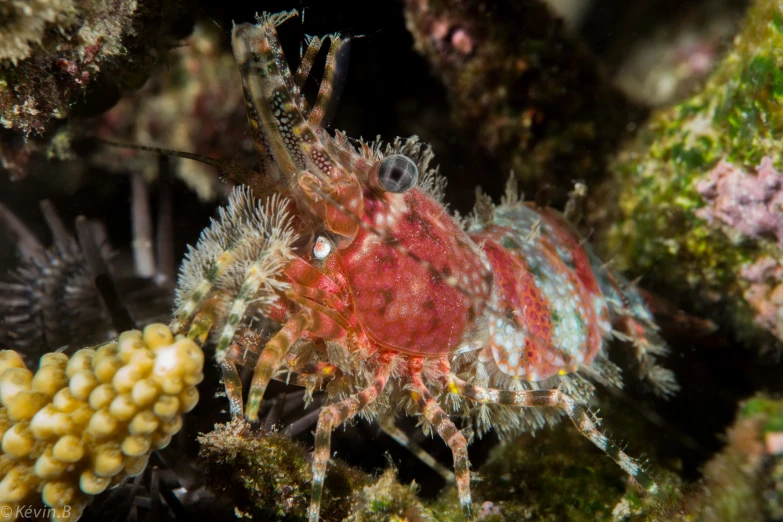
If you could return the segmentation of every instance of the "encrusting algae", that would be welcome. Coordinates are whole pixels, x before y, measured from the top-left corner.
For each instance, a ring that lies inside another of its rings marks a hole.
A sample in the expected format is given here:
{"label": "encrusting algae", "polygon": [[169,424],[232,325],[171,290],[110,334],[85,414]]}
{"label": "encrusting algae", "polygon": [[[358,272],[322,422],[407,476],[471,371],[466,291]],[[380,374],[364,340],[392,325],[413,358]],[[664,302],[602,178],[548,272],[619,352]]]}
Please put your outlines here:
{"label": "encrusting algae", "polygon": [[[183,36],[179,21],[188,16],[184,3],[165,0],[123,0],[103,1],[81,0],[24,0],[0,3],[0,167],[7,170],[11,177],[20,179],[29,174],[31,157],[45,151],[47,155],[62,158],[71,157],[70,142],[73,134],[85,125],[85,119],[102,113],[123,95],[141,87],[166,53],[177,45],[177,41]],[[23,140],[13,139],[18,135],[24,136]]]}
{"label": "encrusting algae", "polygon": [[204,352],[192,341],[182,337],[175,338],[167,326],[153,323],[141,331],[133,330],[122,333],[116,342],[93,349],[80,350],[70,357],[62,353],[49,353],[42,357],[38,371],[33,375],[16,351],[0,351],[0,432],[2,439],[0,507],[11,506],[14,515],[18,506],[46,506],[52,509],[44,512],[53,520],[77,520],[92,497],[144,471],[151,452],[166,446],[183,425],[181,415],[191,410],[200,397],[195,387],[203,378]]}
{"label": "encrusting algae", "polygon": [[[312,475],[307,448],[278,432],[263,434],[242,419],[235,419],[228,423],[216,425],[214,431],[198,437],[201,445],[200,457],[210,489],[220,494],[230,494],[237,514],[258,520],[306,521]],[[439,518],[434,507],[427,506],[417,495],[417,484],[400,484],[392,467],[379,476],[370,475],[335,458],[326,479],[325,509],[320,514],[324,522],[348,521],[353,522],[415,521],[430,522],[437,520],[462,521],[462,515],[452,498],[452,509],[438,509]]]}
{"label": "encrusting algae", "polygon": [[778,521],[783,519],[783,400],[760,393],[740,404],[734,423],[726,432],[726,446],[704,465],[702,481],[673,494],[670,502],[661,506],[644,519],[653,522],[730,522]]}
{"label": "encrusting algae", "polygon": [[406,24],[414,39],[416,49],[426,57],[448,92],[455,127],[465,132],[500,165],[499,172],[515,171],[525,190],[550,183],[560,190],[571,185],[573,179],[599,179],[606,169],[606,158],[628,134],[628,123],[642,120],[647,111],[629,99],[605,78],[597,61],[580,42],[573,38],[544,2],[537,0],[470,2],[459,0],[405,0]]}
{"label": "encrusting algae", "polygon": [[[678,105],[656,112],[636,140],[617,156],[614,167],[615,177],[603,186],[611,204],[597,206],[593,218],[606,232],[598,240],[620,268],[635,271],[653,288],[665,288],[668,298],[677,297],[704,315],[727,318],[741,339],[758,341],[760,347],[780,346],[783,339],[783,288],[778,285],[783,244],[780,211],[783,178],[780,173],[783,154],[779,139],[783,130],[783,55],[783,3],[771,0],[757,0],[749,6],[747,17],[731,51],[700,92]],[[655,270],[666,265],[668,270]]]}

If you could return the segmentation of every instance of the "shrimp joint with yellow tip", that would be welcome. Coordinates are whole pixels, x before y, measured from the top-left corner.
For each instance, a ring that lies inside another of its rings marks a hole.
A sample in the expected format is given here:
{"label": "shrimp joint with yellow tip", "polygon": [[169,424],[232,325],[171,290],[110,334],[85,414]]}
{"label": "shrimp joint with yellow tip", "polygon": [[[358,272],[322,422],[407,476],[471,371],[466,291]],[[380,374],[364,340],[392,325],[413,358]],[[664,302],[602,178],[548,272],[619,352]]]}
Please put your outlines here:
{"label": "shrimp joint with yellow tip", "polygon": [[0,352],[0,433],[2,448],[0,459],[0,506],[13,508],[2,512],[17,513],[16,506],[46,506],[53,520],[76,521],[92,497],[144,471],[151,452],[166,446],[183,425],[181,416],[196,405],[199,396],[195,386],[202,380],[203,352],[194,342],[181,336],[176,338],[165,324],[150,324],[143,332],[134,330],[122,333],[116,342],[75,352],[70,358],[62,353],[48,353],[41,358],[38,371],[34,374],[26,367],[18,353],[8,350]]}

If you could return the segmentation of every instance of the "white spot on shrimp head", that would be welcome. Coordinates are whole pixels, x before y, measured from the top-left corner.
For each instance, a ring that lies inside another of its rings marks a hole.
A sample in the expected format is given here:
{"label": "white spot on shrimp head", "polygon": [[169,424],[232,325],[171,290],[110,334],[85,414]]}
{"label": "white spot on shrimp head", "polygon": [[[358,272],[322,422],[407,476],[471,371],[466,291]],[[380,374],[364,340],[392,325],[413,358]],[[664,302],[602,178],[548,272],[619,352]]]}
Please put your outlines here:
{"label": "white spot on shrimp head", "polygon": [[331,254],[332,250],[332,245],[329,240],[322,236],[318,236],[313,247],[313,256],[318,260],[324,260]]}

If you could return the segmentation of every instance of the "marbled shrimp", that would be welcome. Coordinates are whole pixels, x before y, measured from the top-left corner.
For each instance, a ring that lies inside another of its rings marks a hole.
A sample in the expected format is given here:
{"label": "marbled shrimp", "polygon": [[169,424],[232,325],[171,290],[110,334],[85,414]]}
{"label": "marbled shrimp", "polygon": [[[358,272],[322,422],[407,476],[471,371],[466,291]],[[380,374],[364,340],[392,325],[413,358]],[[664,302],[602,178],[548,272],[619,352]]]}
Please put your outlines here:
{"label": "marbled shrimp", "polygon": [[[479,436],[494,427],[501,435],[539,428],[568,415],[577,428],[649,492],[657,488],[639,464],[603,435],[585,404],[595,391],[591,381],[620,387],[619,369],[607,358],[606,344],[613,335],[629,342],[639,362],[639,374],[664,396],[677,390],[672,373],[656,364],[655,356],[667,353],[650,314],[634,287],[600,263],[559,212],[521,201],[512,177],[499,207],[481,195],[472,215],[463,220],[447,213],[443,200],[444,179],[429,165],[433,152],[414,138],[385,143],[350,142],[342,132],[328,133],[322,122],[334,99],[333,87],[346,51],[346,40],[338,35],[309,39],[295,71],[289,70],[275,28],[298,13],[292,12],[260,16],[257,25],[239,24],[232,31],[233,52],[241,72],[251,132],[261,167],[254,171],[233,162],[177,154],[212,163],[240,185],[187,257],[180,272],[173,329],[201,343],[214,343],[234,415],[255,421],[263,394],[272,378],[287,378],[312,390],[325,390],[328,399],[316,427],[310,521],[318,522],[332,430],[357,416],[378,420],[399,439],[391,418],[398,413],[419,416],[424,429],[440,436],[453,452],[454,474],[465,520],[474,520],[466,437],[454,422]],[[330,43],[317,96],[309,102],[302,87],[323,44]],[[255,370],[246,405],[235,365],[254,359]],[[259,315],[281,326],[272,336],[244,335]],[[432,458],[420,452],[419,457],[436,466]]]}

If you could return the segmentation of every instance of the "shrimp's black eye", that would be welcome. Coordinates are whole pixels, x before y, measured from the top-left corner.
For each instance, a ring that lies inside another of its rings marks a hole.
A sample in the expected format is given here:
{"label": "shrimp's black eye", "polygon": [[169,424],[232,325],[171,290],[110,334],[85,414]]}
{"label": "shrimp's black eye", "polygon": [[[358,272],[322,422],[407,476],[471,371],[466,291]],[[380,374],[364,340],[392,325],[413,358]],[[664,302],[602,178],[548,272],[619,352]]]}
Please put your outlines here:
{"label": "shrimp's black eye", "polygon": [[382,189],[388,192],[399,193],[404,193],[415,187],[419,176],[418,169],[415,163],[409,158],[400,154],[394,154],[383,159],[377,168],[378,183]]}

